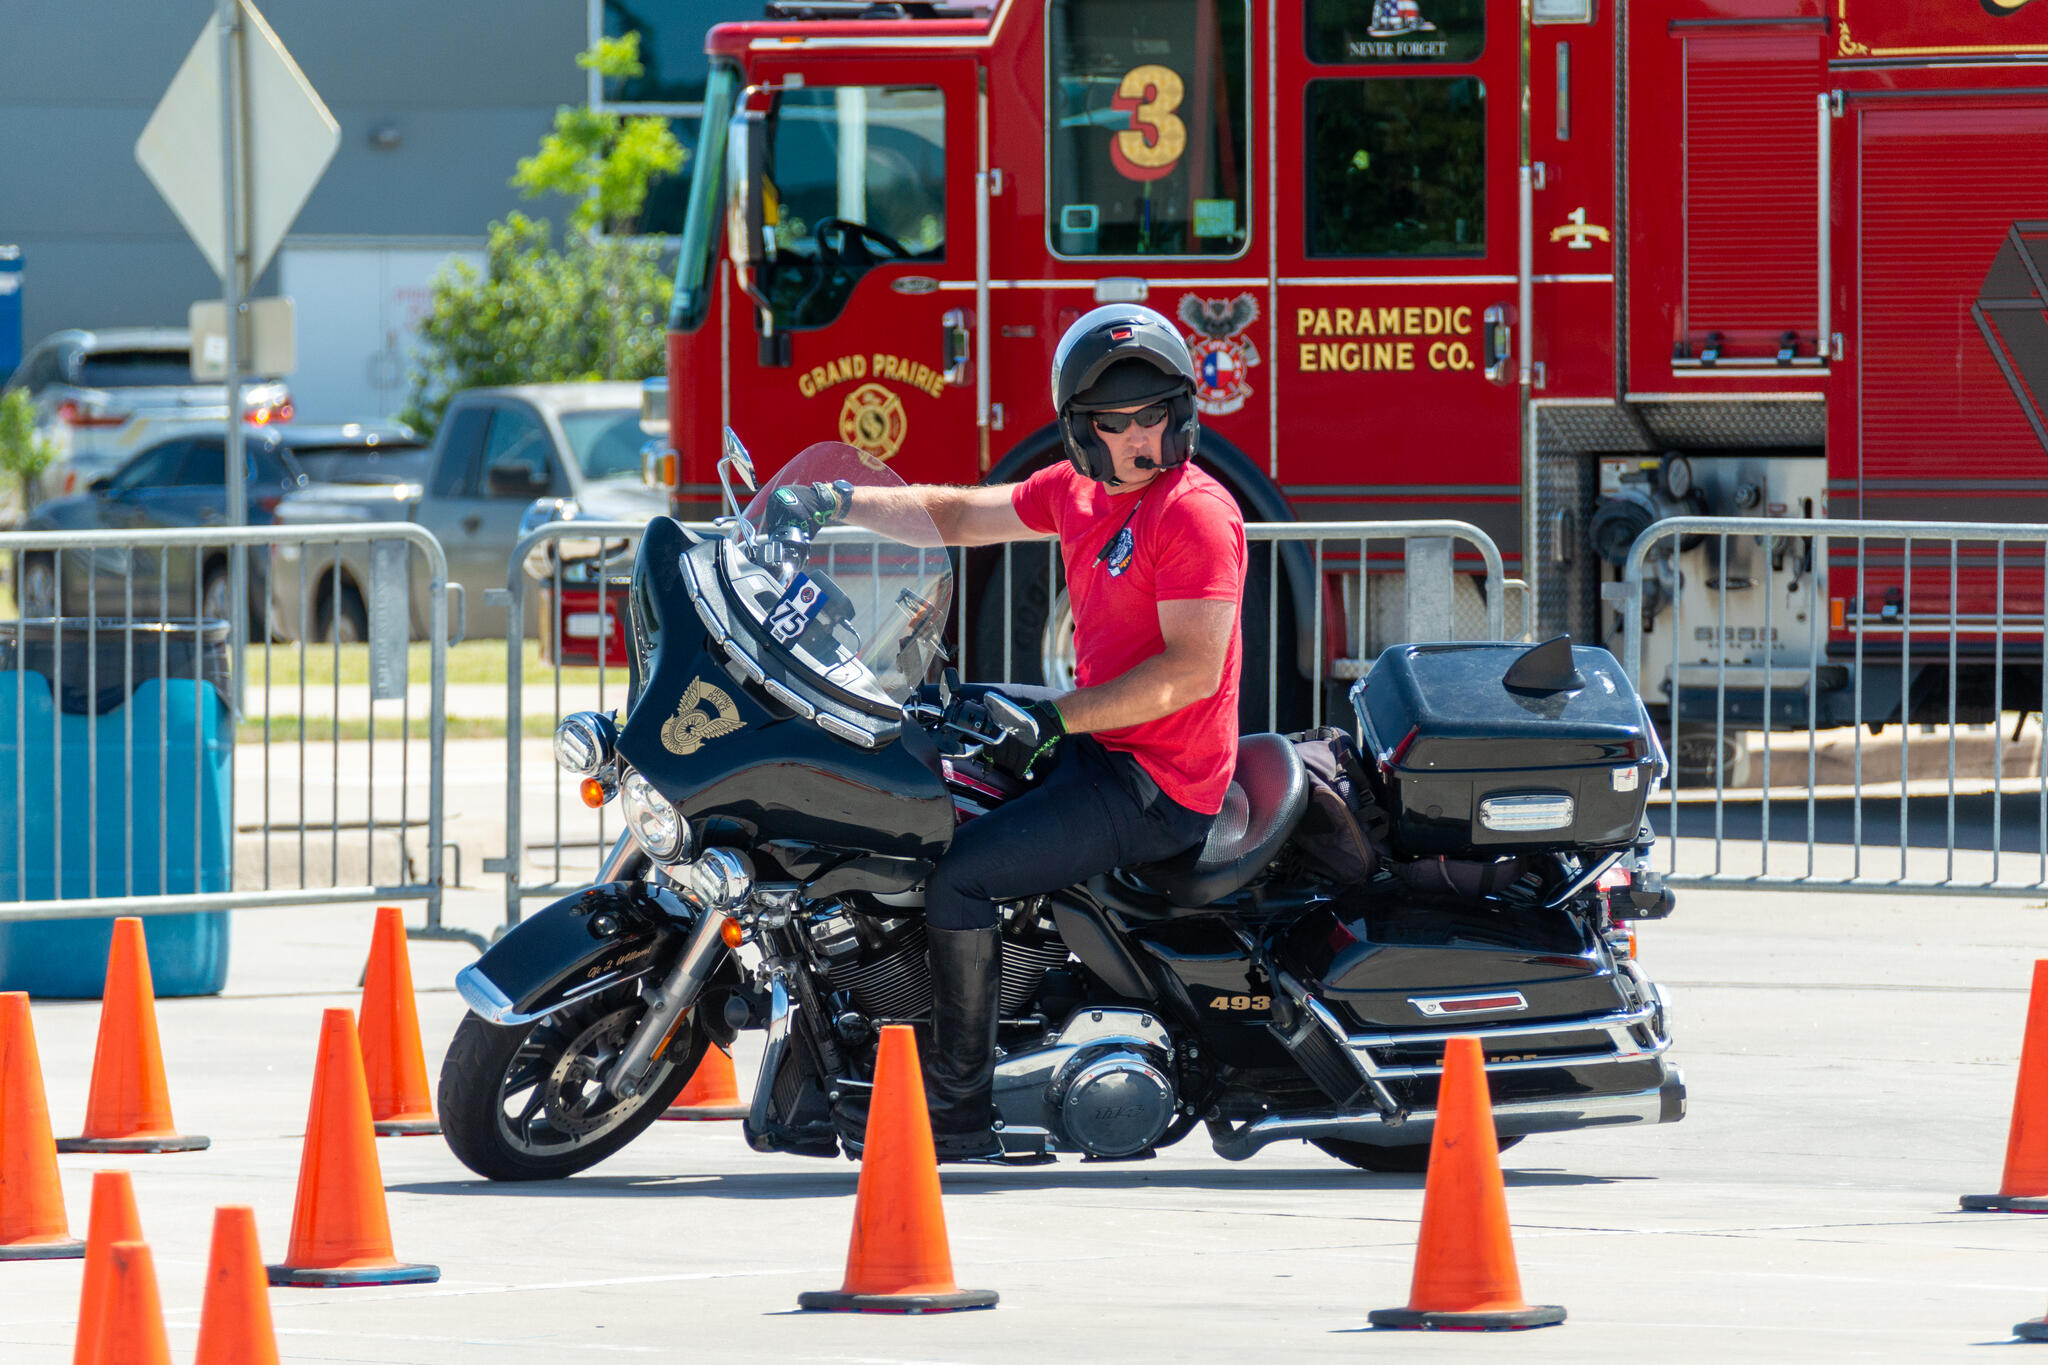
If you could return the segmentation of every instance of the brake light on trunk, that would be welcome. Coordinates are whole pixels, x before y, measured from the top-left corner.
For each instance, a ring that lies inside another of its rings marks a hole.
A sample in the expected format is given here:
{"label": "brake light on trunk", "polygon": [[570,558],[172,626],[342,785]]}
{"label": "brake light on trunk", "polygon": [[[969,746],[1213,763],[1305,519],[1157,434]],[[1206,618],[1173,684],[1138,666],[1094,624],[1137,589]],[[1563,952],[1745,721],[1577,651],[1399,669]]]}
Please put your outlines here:
{"label": "brake light on trunk", "polygon": [[128,418],[128,414],[106,411],[86,402],[75,400],[66,400],[59,406],[57,415],[60,421],[70,426],[85,428],[102,428],[122,425]]}

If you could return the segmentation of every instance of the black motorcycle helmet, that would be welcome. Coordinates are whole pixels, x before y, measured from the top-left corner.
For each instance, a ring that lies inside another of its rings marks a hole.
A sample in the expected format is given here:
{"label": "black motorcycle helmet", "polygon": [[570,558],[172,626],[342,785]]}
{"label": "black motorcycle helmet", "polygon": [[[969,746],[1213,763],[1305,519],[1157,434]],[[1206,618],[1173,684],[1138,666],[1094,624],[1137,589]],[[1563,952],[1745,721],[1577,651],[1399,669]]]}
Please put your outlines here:
{"label": "black motorcycle helmet", "polygon": [[1094,309],[1077,320],[1061,338],[1054,355],[1051,374],[1052,399],[1068,458],[1076,470],[1090,479],[1117,484],[1111,455],[1089,417],[1091,412],[1166,400],[1170,410],[1162,436],[1159,468],[1169,469],[1185,462],[1194,451],[1199,424],[1194,398],[1196,378],[1187,344],[1166,316],[1137,304],[1111,304]]}

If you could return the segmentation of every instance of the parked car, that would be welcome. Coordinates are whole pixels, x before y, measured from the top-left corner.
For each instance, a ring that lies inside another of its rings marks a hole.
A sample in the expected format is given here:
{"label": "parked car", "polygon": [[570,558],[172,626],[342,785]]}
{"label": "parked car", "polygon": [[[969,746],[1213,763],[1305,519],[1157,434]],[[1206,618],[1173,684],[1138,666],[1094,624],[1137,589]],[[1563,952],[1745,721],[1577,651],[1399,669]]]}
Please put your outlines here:
{"label": "parked car", "polygon": [[[628,382],[564,382],[466,390],[452,398],[427,457],[425,480],[372,491],[342,484],[314,484],[283,499],[276,517],[284,524],[414,520],[433,533],[443,547],[451,582],[461,585],[468,637],[503,636],[506,610],[485,600],[487,591],[506,587],[511,551],[535,500],[574,502],[574,514],[587,519],[642,521],[668,510],[664,492],[641,480],[641,386]],[[306,551],[286,544],[272,550],[273,619],[284,633],[295,629],[303,611],[314,639],[366,638],[370,550],[363,543]],[[427,638],[425,584],[417,573],[410,586],[413,638]],[[527,594],[527,636],[540,634],[541,593]],[[303,553],[318,553],[319,563],[301,563]]]}
{"label": "parked car", "polygon": [[[228,616],[230,575],[227,549],[215,545],[198,549],[103,549],[25,552],[18,557],[16,580],[23,615],[38,616],[62,614],[151,617]],[[226,524],[225,435],[218,420],[210,429],[199,428],[156,442],[90,484],[84,492],[43,502],[20,526],[23,531],[137,530]],[[284,441],[274,432],[249,432],[245,438],[249,524],[272,524],[280,501],[309,483]],[[252,634],[260,632],[268,557],[258,552],[249,556]]]}
{"label": "parked car", "polygon": [[[58,457],[40,482],[42,496],[73,494],[156,441],[226,419],[226,385],[192,381],[189,330],[182,328],[113,328],[60,331],[35,344],[1,390],[25,389],[36,403],[38,431],[55,445]],[[258,428],[289,422],[294,412],[288,385],[274,377],[244,380],[244,421]]]}
{"label": "parked car", "polygon": [[423,482],[430,467],[430,447],[411,426],[398,422],[309,425],[295,423],[274,429],[312,483],[391,485]]}

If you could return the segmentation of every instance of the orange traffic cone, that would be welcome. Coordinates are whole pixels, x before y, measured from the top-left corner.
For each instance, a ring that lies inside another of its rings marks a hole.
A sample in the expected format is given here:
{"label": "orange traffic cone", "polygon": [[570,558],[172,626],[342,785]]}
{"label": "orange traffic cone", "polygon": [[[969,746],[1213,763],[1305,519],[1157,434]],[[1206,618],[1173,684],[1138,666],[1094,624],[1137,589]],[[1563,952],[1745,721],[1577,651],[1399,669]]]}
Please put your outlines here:
{"label": "orange traffic cone", "polygon": [[287,1259],[267,1269],[270,1284],[319,1287],[432,1282],[440,1277],[436,1266],[398,1262],[394,1255],[357,1030],[351,1012],[345,1009],[325,1009]]}
{"label": "orange traffic cone", "polygon": [[140,1241],[119,1241],[109,1247],[108,1282],[94,1365],[171,1365],[152,1255],[147,1244]]}
{"label": "orange traffic cone", "polygon": [[880,1043],[845,1277],[841,1290],[800,1293],[800,1309],[911,1314],[991,1307],[999,1300],[995,1290],[959,1290],[954,1280],[942,1208],[937,1164],[915,1040],[910,1025],[887,1025]]}
{"label": "orange traffic cone", "polygon": [[1964,1210],[2048,1213],[2048,960],[2036,960],[2001,1185],[1998,1194],[1962,1196],[1959,1203]]}
{"label": "orange traffic cone", "polygon": [[122,1171],[95,1171],[73,1365],[97,1365],[100,1339],[105,1320],[111,1277],[111,1249],[116,1242],[139,1242],[143,1240],[129,1173]]}
{"label": "orange traffic cone", "polygon": [[396,906],[379,906],[361,1000],[361,1043],[375,1133],[380,1136],[439,1134],[441,1129],[434,1116],[419,1026],[402,911]]}
{"label": "orange traffic cone", "polygon": [[110,947],[101,1018],[83,1135],[58,1141],[58,1152],[143,1153],[198,1151],[210,1146],[210,1139],[177,1134],[171,1112],[154,1007],[153,985],[145,947],[142,919],[122,916],[115,923]]}
{"label": "orange traffic cone", "polygon": [[1515,1330],[1557,1324],[1566,1318],[1563,1306],[1532,1306],[1523,1301],[1511,1240],[1481,1044],[1476,1037],[1453,1038],[1446,1045],[1410,1299],[1407,1308],[1374,1310],[1368,1316],[1374,1327],[1439,1330]]}
{"label": "orange traffic cone", "polygon": [[741,1102],[737,1090],[735,1071],[730,1054],[713,1042],[708,1046],[700,1063],[683,1090],[661,1117],[666,1120],[686,1120],[695,1121],[740,1119],[749,1115],[750,1107]]}
{"label": "orange traffic cone", "polygon": [[194,1365],[278,1365],[279,1360],[268,1300],[265,1275],[259,1253],[253,1209],[242,1206],[217,1207]]}
{"label": "orange traffic cone", "polygon": [[27,994],[23,992],[0,993],[0,1261],[82,1257],[86,1244],[70,1236]]}

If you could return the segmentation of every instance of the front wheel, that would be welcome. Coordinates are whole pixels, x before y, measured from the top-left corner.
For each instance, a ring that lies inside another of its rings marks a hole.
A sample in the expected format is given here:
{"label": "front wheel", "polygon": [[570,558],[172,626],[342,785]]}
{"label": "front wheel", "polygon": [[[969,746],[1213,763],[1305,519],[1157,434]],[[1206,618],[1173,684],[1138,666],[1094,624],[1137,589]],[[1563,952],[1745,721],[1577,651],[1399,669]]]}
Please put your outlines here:
{"label": "front wheel", "polygon": [[[1380,1146],[1363,1142],[1335,1138],[1311,1139],[1315,1145],[1329,1155],[1357,1168],[1379,1173],[1423,1174],[1427,1172],[1431,1147],[1429,1143],[1400,1146]],[[1521,1135],[1503,1137],[1498,1140],[1498,1150],[1504,1152],[1521,1142]]]}
{"label": "front wheel", "polygon": [[614,1154],[654,1122],[678,1094],[700,1060],[708,1041],[687,1016],[649,1071],[641,1094],[620,1100],[604,1084],[648,1007],[630,984],[594,996],[529,1025],[498,1027],[471,1013],[459,1024],[440,1073],[438,1101],[444,1135],[452,1151],[469,1169],[492,1180],[542,1180],[568,1177]]}

